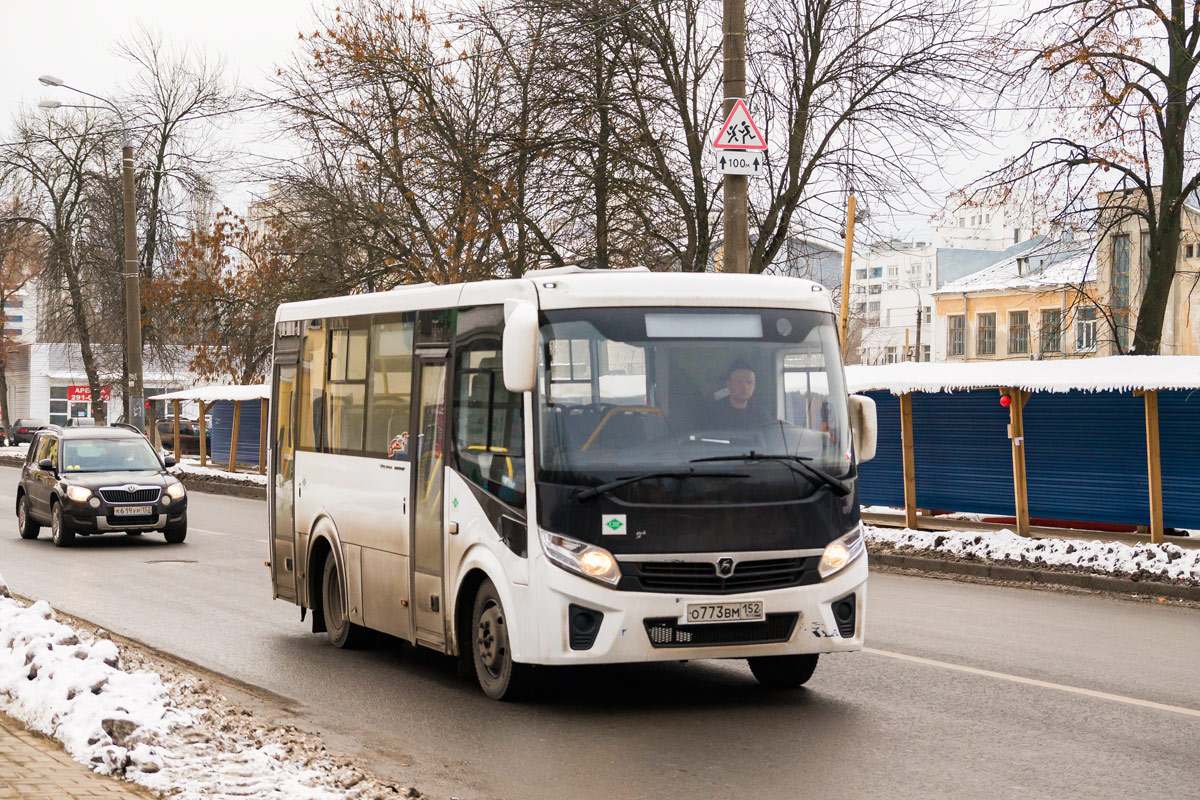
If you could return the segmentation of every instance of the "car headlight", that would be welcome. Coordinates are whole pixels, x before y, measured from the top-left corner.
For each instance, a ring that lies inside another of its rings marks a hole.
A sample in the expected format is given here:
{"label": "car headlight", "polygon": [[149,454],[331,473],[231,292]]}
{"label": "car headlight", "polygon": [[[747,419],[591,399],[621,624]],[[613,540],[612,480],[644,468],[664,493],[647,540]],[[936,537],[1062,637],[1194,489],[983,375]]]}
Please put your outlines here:
{"label": "car headlight", "polygon": [[548,558],[558,566],[599,582],[614,586],[619,582],[620,575],[619,567],[613,555],[606,550],[572,538],[542,530],[541,539]]}
{"label": "car headlight", "polygon": [[852,562],[865,551],[865,542],[862,532],[862,528],[860,524],[849,532],[826,546],[817,569],[822,580],[826,579],[840,571]]}
{"label": "car headlight", "polygon": [[72,501],[80,503],[86,502],[92,495],[91,490],[84,487],[71,485],[67,487],[66,492],[67,497]]}
{"label": "car headlight", "polygon": [[184,497],[186,493],[185,486],[181,483],[177,482],[171,484],[166,487],[165,491],[168,496],[174,499],[180,499]]}

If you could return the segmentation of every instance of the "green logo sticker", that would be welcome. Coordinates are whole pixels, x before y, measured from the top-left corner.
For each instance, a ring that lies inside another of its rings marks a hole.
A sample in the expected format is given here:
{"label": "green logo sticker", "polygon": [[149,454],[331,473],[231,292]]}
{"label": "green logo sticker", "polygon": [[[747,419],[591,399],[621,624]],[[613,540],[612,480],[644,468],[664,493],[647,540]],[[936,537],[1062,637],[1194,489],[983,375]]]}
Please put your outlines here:
{"label": "green logo sticker", "polygon": [[456,509],[457,509],[459,505],[459,501],[458,498],[453,498],[452,501],[452,507]]}
{"label": "green logo sticker", "polygon": [[624,535],[626,526],[626,515],[621,514],[619,515],[602,515],[602,535]]}

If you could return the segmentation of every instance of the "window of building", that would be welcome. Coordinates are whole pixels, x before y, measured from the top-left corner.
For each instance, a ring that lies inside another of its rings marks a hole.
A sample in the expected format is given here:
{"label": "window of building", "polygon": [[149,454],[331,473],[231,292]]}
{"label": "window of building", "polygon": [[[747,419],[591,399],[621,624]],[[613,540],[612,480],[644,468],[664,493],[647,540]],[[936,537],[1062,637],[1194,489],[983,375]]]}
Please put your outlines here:
{"label": "window of building", "polygon": [[874,295],[881,294],[882,290],[882,284],[871,284],[869,287],[869,294]]}
{"label": "window of building", "polygon": [[865,314],[867,309],[867,305],[864,301],[859,303],[855,304],[854,311],[858,314]]}
{"label": "window of building", "polygon": [[897,266],[888,266],[887,269],[887,277],[897,277],[899,270]]}
{"label": "window of building", "polygon": [[869,269],[869,278],[879,278],[883,277],[883,267],[875,267]]}
{"label": "window of building", "polygon": [[1020,243],[1021,239],[1021,228],[1013,228],[1013,243],[1016,244]]}
{"label": "window of building", "polygon": [[860,280],[867,280],[867,269],[857,269],[855,272],[855,279]]}
{"label": "window of building", "polygon": [[952,315],[947,317],[948,331],[948,355],[953,356],[962,356],[966,353],[964,352],[965,338],[965,317],[962,315]]}
{"label": "window of building", "polygon": [[7,308],[23,308],[23,300],[19,299],[10,299],[5,302],[4,307]]}
{"label": "window of building", "polygon": [[977,355],[994,355],[996,351],[996,316],[994,312],[977,314]]}
{"label": "window of building", "polygon": [[1112,264],[1112,308],[1120,309],[1129,308],[1129,290],[1131,242],[1128,234],[1115,235],[1113,241]]}
{"label": "window of building", "polygon": [[931,362],[931,346],[925,343],[922,347],[921,360],[925,362]]}
{"label": "window of building", "polygon": [[895,346],[887,346],[885,349],[884,363],[888,364],[892,364],[896,363],[897,349]]}
{"label": "window of building", "polygon": [[1061,331],[1062,309],[1042,309],[1041,313],[1040,330],[1040,353],[1056,353],[1062,350]]}
{"label": "window of building", "polygon": [[1096,345],[1097,321],[1097,310],[1093,307],[1078,309],[1076,316],[1076,336],[1075,349],[1079,351],[1091,351],[1095,349]]}
{"label": "window of building", "polygon": [[1029,354],[1029,316],[1027,310],[1009,311],[1008,350],[1010,354]]}
{"label": "window of building", "polygon": [[966,221],[965,217],[960,217],[959,216],[958,221],[960,227],[966,227]]}
{"label": "window of building", "polygon": [[365,452],[374,457],[395,460],[409,460],[409,433],[412,385],[414,320],[410,313],[398,319],[373,323],[370,332],[370,372],[366,409]]}
{"label": "window of building", "polygon": [[923,309],[922,322],[927,323],[931,321],[933,317],[932,314],[932,310],[931,306],[924,306]]}
{"label": "window of building", "polygon": [[1112,322],[1114,329],[1114,338],[1121,352],[1127,352],[1129,345],[1131,331],[1130,316],[1129,311],[1123,310],[1119,311],[1114,311],[1112,317]]}
{"label": "window of building", "polygon": [[1193,244],[1187,244],[1185,250],[1185,258],[1193,258]]}

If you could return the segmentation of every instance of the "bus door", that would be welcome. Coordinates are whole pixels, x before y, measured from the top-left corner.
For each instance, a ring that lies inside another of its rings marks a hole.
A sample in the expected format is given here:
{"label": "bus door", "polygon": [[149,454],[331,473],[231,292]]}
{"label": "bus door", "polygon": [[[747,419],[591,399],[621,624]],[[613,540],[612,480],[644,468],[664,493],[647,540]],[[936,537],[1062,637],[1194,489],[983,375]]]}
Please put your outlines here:
{"label": "bus door", "polygon": [[443,650],[446,641],[444,592],[443,587],[444,557],[443,493],[446,421],[447,369],[446,348],[435,350],[418,349],[414,358],[416,398],[413,408],[416,440],[413,452],[412,486],[413,600],[415,637],[418,642]]}
{"label": "bus door", "polygon": [[272,382],[272,400],[270,406],[270,471],[268,488],[271,535],[269,541],[269,554],[271,566],[273,597],[296,601],[297,597],[295,557],[294,491],[295,459],[294,421],[299,347],[299,326],[294,324],[289,327],[284,323],[277,335]]}

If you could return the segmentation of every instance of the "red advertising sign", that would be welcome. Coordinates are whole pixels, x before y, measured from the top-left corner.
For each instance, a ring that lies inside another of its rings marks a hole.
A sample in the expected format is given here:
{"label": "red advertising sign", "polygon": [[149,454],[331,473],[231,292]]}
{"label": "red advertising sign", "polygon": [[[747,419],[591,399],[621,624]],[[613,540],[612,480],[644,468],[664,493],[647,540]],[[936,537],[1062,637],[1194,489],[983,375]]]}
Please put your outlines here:
{"label": "red advertising sign", "polygon": [[[68,400],[73,401],[90,402],[92,398],[90,387],[87,385],[69,385],[67,388]],[[111,386],[100,386],[101,399],[106,402],[111,400]]]}

